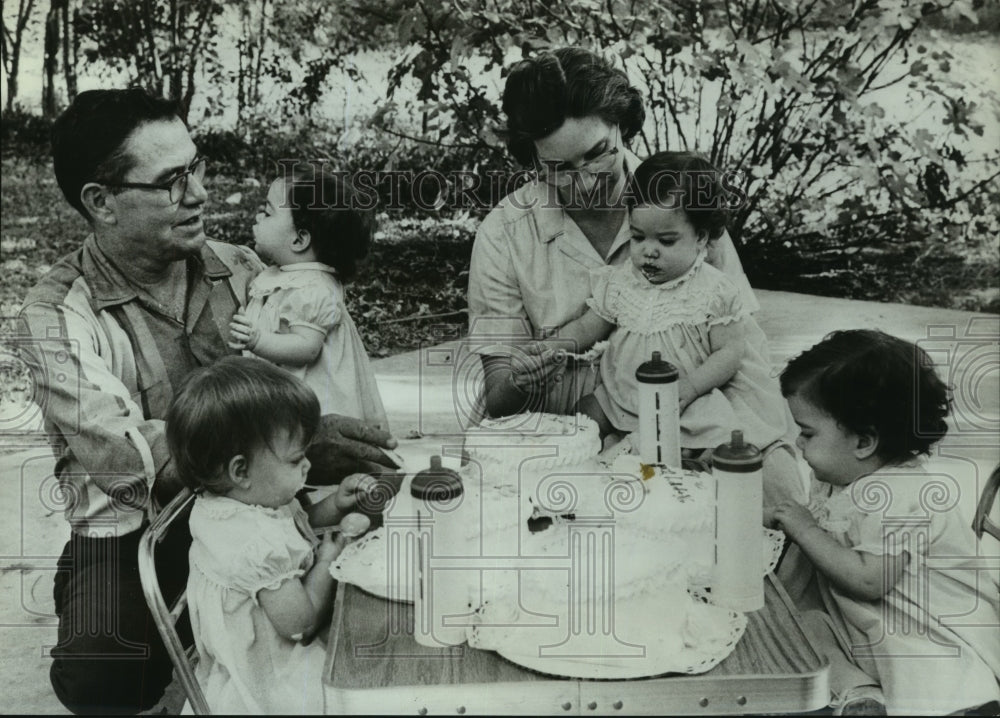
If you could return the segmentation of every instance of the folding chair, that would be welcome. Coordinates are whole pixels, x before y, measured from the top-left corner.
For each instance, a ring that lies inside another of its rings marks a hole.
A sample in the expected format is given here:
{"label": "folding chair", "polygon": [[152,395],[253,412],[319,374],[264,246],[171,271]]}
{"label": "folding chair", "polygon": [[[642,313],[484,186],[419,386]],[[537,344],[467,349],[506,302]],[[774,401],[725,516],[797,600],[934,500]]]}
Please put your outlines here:
{"label": "folding chair", "polygon": [[972,527],[980,540],[984,532],[988,533],[1000,541],[1000,527],[988,519],[1000,488],[1000,465],[998,465],[987,480],[975,512]]}
{"label": "folding chair", "polygon": [[183,646],[175,627],[176,622],[187,606],[186,591],[182,592],[172,610],[167,607],[161,591],[156,573],[154,558],[155,547],[164,538],[171,523],[187,509],[196,496],[185,487],[154,519],[141,538],[138,558],[140,579],[146,601],[189,702],[195,714],[208,715],[211,711],[196,679],[192,665],[193,655],[189,656]]}

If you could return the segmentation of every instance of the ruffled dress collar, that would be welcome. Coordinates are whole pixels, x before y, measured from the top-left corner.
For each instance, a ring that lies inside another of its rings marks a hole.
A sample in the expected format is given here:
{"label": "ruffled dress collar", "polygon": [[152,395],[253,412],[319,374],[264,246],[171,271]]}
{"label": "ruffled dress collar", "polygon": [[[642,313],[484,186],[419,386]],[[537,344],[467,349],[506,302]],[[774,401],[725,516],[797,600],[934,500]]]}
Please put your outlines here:
{"label": "ruffled dress collar", "polygon": [[244,503],[226,496],[204,493],[199,496],[197,500],[200,505],[200,510],[207,515],[217,519],[226,519],[241,513],[247,512],[261,514],[270,518],[282,519],[291,518],[294,514],[293,503],[274,508]]}
{"label": "ruffled dress collar", "polygon": [[673,290],[689,282],[698,272],[705,261],[708,253],[704,250],[701,250],[689,269],[682,275],[666,282],[657,284],[650,282],[637,266],[633,262],[629,262],[633,276],[641,280],[640,286],[652,289],[667,291]]}
{"label": "ruffled dress collar", "polygon": [[251,297],[267,296],[279,290],[296,289],[304,287],[313,283],[315,279],[312,273],[316,271],[323,272],[335,277],[337,273],[332,267],[320,262],[302,262],[283,266],[271,266],[262,271],[253,281],[249,293]]}
{"label": "ruffled dress collar", "polygon": [[867,475],[859,478],[850,484],[839,486],[831,486],[828,496],[823,500],[817,501],[815,506],[810,507],[820,527],[833,533],[843,533],[847,531],[853,518],[861,513],[866,502],[860,498],[864,495],[866,484],[874,480],[893,482],[893,473],[900,471],[920,471],[926,464],[919,457],[896,465],[882,467]]}

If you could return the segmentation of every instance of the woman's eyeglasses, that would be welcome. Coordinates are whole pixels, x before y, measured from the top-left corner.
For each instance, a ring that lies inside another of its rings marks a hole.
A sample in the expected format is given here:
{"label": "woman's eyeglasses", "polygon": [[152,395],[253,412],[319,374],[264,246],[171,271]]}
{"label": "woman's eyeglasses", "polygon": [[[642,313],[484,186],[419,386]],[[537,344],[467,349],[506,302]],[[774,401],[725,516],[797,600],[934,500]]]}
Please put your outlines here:
{"label": "woman's eyeglasses", "polygon": [[121,182],[108,186],[114,189],[132,189],[161,190],[169,192],[170,204],[177,204],[183,199],[187,191],[188,181],[189,176],[193,176],[201,185],[205,178],[207,162],[205,158],[196,158],[187,169],[160,183]]}
{"label": "woman's eyeglasses", "polygon": [[573,180],[574,175],[584,174],[595,175],[608,171],[611,167],[614,159],[619,151],[617,136],[614,146],[592,158],[581,163],[576,167],[569,166],[568,163],[552,160],[541,160],[536,157],[536,170],[539,180],[551,185],[559,187],[569,185]]}

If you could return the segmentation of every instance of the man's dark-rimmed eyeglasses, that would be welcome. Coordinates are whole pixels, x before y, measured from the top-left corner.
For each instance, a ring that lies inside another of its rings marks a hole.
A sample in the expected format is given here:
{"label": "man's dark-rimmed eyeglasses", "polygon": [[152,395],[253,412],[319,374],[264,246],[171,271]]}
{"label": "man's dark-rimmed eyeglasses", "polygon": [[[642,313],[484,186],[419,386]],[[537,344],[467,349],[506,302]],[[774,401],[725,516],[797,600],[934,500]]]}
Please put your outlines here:
{"label": "man's dark-rimmed eyeglasses", "polygon": [[115,190],[130,189],[161,190],[169,192],[170,204],[177,204],[183,199],[187,191],[188,177],[193,176],[201,185],[205,177],[207,162],[206,158],[196,158],[187,169],[159,183],[119,182],[108,186]]}

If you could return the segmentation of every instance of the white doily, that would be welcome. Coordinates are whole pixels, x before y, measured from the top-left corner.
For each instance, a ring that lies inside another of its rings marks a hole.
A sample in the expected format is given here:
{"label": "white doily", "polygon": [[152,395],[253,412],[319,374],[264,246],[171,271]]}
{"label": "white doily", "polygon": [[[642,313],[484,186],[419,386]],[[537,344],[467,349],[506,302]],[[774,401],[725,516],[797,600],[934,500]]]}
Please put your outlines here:
{"label": "white doily", "polygon": [[399,556],[393,561],[389,561],[389,547],[386,538],[386,526],[380,526],[357,541],[347,545],[339,556],[330,566],[330,572],[333,578],[339,581],[353,584],[366,591],[379,597],[399,602],[413,602],[414,593],[412,576],[413,568],[404,556]]}
{"label": "white doily", "polygon": [[[744,614],[716,607],[690,594],[684,631],[668,630],[669,635],[658,635],[655,615],[645,617],[646,626],[641,643],[622,644],[608,636],[603,636],[603,645],[594,642],[593,635],[581,644],[581,651],[574,653],[568,626],[529,627],[510,625],[507,607],[495,608],[488,603],[476,610],[476,624],[468,629],[467,637],[470,647],[494,651],[511,662],[541,673],[558,676],[602,680],[615,680],[655,676],[669,673],[698,674],[710,670],[727,657],[745,633],[747,622]],[[630,649],[639,653],[629,656]],[[673,610],[681,608],[671,603]],[[552,649],[564,654],[557,656]]]}

